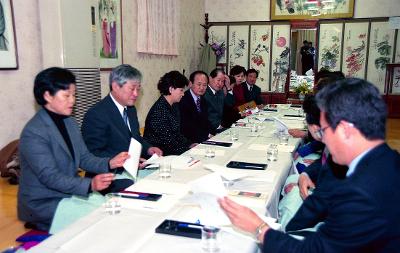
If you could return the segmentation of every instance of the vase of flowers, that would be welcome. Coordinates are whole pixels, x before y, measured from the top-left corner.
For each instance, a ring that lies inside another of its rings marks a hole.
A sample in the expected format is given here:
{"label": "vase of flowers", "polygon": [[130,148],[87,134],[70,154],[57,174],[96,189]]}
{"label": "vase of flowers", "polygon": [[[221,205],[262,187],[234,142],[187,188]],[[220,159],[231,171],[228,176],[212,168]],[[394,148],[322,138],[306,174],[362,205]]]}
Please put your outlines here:
{"label": "vase of flowers", "polygon": [[310,86],[307,82],[308,81],[303,81],[305,82],[301,82],[295,89],[295,92],[298,94],[299,98],[299,99],[303,101],[306,95],[312,93],[312,90]]}
{"label": "vase of flowers", "polygon": [[214,42],[210,45],[214,52],[216,56],[217,60],[218,63],[219,61],[225,54],[226,46],[225,47],[225,42],[219,42],[221,43],[215,42]]}

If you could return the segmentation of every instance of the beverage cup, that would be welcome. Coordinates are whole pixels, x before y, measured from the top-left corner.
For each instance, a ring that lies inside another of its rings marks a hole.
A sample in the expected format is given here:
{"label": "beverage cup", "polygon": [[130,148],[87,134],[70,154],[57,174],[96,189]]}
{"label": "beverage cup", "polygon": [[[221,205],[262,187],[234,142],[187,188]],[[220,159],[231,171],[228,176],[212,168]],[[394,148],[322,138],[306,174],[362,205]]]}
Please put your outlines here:
{"label": "beverage cup", "polygon": [[204,226],[202,229],[202,235],[201,242],[202,248],[204,252],[219,252],[220,250],[220,228],[215,227],[211,226]]}

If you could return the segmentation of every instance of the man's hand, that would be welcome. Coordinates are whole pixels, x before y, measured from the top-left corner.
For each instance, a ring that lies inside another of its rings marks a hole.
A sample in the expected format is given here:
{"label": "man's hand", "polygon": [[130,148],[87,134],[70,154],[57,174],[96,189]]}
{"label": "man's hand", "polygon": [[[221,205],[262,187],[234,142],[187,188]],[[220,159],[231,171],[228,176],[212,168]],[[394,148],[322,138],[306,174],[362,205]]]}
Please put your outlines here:
{"label": "man's hand", "polygon": [[295,138],[303,138],[307,136],[307,131],[299,129],[290,129],[289,128],[288,133],[291,135]]}
{"label": "man's hand", "polygon": [[109,164],[110,168],[113,169],[117,168],[122,167],[125,161],[130,157],[128,153],[129,152],[122,152],[120,153],[114,157],[115,158],[110,159]]}
{"label": "man's hand", "polygon": [[144,163],[147,161],[145,158],[139,158],[139,167],[138,165],[139,169],[141,169],[145,168],[148,164]]}
{"label": "man's hand", "polygon": [[160,148],[156,147],[150,147],[147,151],[148,155],[152,156],[154,154],[158,154],[156,155],[161,156],[163,155],[163,151]]}
{"label": "man's hand", "polygon": [[114,178],[114,174],[110,173],[102,173],[104,174],[99,174],[92,178],[91,183],[91,187],[92,191],[100,191],[106,189],[112,182]]}
{"label": "man's hand", "polygon": [[309,189],[314,188],[315,188],[315,185],[306,173],[301,173],[299,177],[298,182],[300,193],[301,196],[303,200],[307,198],[309,194],[308,193]]}
{"label": "man's hand", "polygon": [[218,199],[218,201],[221,207],[234,225],[243,230],[254,234],[257,228],[263,221],[255,212],[248,208],[244,206],[240,205],[226,197]]}
{"label": "man's hand", "polygon": [[227,89],[227,91],[231,91],[233,88],[234,86],[235,85],[230,83],[230,79],[228,75],[225,75],[224,78],[224,82],[225,86]]}

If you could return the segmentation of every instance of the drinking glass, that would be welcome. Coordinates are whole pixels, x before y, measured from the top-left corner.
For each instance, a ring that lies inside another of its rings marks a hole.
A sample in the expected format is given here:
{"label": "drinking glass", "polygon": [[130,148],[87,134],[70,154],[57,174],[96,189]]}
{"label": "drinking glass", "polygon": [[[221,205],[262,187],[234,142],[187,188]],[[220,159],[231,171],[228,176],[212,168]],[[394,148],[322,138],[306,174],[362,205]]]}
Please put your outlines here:
{"label": "drinking glass", "polygon": [[203,251],[208,252],[218,252],[220,249],[220,228],[215,227],[211,226],[203,226],[202,230],[202,234],[201,243]]}

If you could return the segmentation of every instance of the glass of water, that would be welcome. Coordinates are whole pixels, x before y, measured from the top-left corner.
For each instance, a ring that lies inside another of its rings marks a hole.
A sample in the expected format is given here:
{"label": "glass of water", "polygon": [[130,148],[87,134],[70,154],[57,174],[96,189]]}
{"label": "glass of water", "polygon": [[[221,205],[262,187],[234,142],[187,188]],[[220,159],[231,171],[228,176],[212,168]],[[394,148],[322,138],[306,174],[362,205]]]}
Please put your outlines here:
{"label": "glass of water", "polygon": [[219,252],[220,250],[220,228],[215,227],[211,226],[204,226],[202,229],[202,236],[201,240],[202,248],[204,252]]}
{"label": "glass of water", "polygon": [[159,164],[159,178],[164,179],[170,178],[172,174],[171,166],[170,162],[166,161],[165,161]]}
{"label": "glass of water", "polygon": [[205,153],[205,157],[208,158],[214,158],[215,156],[215,147],[213,146],[206,146]]}
{"label": "glass of water", "polygon": [[105,198],[106,200],[104,204],[105,210],[108,214],[113,215],[119,214],[120,213],[122,208],[121,205],[121,197],[119,194],[115,193],[109,193],[105,195]]}
{"label": "glass of water", "polygon": [[237,129],[233,128],[230,130],[230,137],[231,141],[237,141],[239,138],[239,134]]}
{"label": "glass of water", "polygon": [[267,153],[267,160],[270,161],[277,161],[278,155],[278,149],[276,144],[271,144],[268,146]]}

